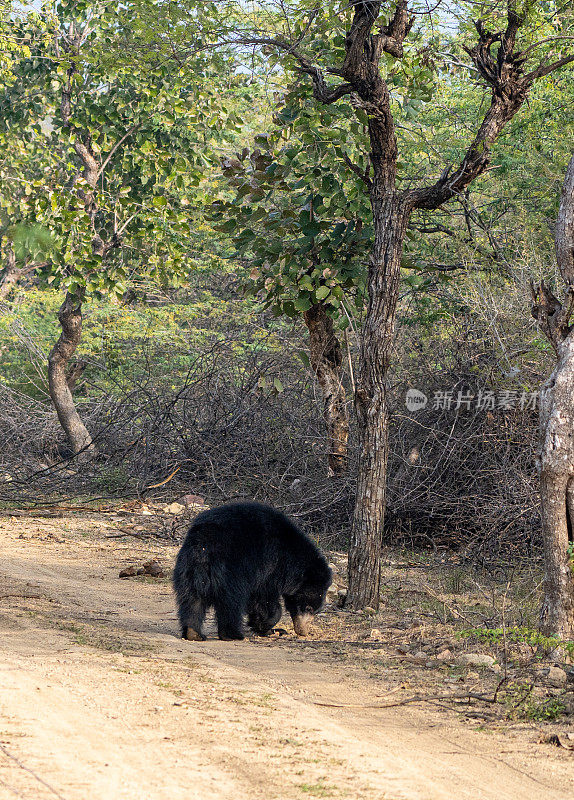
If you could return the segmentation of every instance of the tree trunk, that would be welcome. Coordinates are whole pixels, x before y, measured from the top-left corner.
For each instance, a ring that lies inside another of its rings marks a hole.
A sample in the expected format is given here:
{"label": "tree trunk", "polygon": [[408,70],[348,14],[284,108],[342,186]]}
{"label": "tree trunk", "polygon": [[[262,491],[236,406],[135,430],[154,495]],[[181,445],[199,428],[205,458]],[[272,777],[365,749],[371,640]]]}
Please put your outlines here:
{"label": "tree trunk", "polygon": [[574,639],[574,555],[570,549],[573,543],[574,451],[574,333],[570,333],[560,348],[558,364],[541,391],[540,412],[540,447],[538,461],[540,481],[543,541],[544,547],[544,598],[541,613],[541,627],[546,634],[556,635],[563,639]]}
{"label": "tree trunk", "polygon": [[384,523],[388,453],[388,394],[387,377],[394,340],[395,319],[399,290],[401,255],[410,210],[394,191],[382,199],[374,198],[372,202],[375,240],[369,271],[369,302],[361,340],[361,353],[355,400],[359,435],[359,461],[357,493],[349,558],[349,584],[347,605],[352,608],[372,607],[377,609],[379,604],[382,537]]}
{"label": "tree trunk", "polygon": [[3,300],[7,298],[12,288],[17,282],[20,276],[21,272],[16,266],[16,260],[14,251],[11,243],[8,242],[5,249],[6,255],[6,264],[4,272],[0,280],[0,300]]}
{"label": "tree trunk", "polygon": [[74,454],[95,454],[95,449],[90,434],[80,418],[74,403],[71,390],[66,375],[66,369],[80,342],[82,326],[82,316],[81,301],[76,297],[68,293],[58,313],[58,318],[62,329],[62,333],[49,355],[48,364],[49,392],[57,412],[58,418],[71,443]]}
{"label": "tree trunk", "polygon": [[328,457],[329,474],[333,476],[343,474],[347,466],[347,450],[349,429],[345,391],[342,381],[343,376],[341,347],[335,332],[332,319],[328,316],[323,305],[317,304],[303,314],[309,332],[310,342],[310,359],[312,367],[322,391],[324,402],[323,414],[327,432],[329,452]]}
{"label": "tree trunk", "polygon": [[574,309],[574,155],[567,169],[555,232],[555,245],[558,268],[567,287],[564,300],[560,302],[543,282],[536,290],[531,284],[533,302],[532,313],[553,345],[557,355],[557,364],[552,374],[542,388],[540,396],[540,436],[537,462],[540,478],[542,529],[544,549],[544,597],[541,612],[541,627],[546,634],[552,634],[564,639],[574,639],[574,503],[574,326],[569,323]]}

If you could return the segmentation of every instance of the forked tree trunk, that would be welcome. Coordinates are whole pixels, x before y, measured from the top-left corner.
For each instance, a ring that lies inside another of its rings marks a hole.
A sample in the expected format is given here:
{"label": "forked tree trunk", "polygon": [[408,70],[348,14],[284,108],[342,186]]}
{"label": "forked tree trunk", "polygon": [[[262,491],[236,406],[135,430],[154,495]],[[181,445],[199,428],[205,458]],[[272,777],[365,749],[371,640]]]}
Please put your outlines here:
{"label": "forked tree trunk", "polygon": [[369,606],[379,609],[381,552],[385,510],[387,465],[388,459],[388,391],[387,378],[392,352],[399,289],[401,256],[410,210],[393,191],[382,200],[372,198],[375,239],[372,259],[369,268],[369,302],[361,340],[360,367],[357,382],[355,401],[359,434],[359,465],[357,491],[351,546],[349,552],[349,584],[347,604],[354,608]]}
{"label": "forked tree trunk", "polygon": [[81,419],[76,408],[66,374],[67,367],[81,340],[82,322],[82,313],[81,302],[76,297],[68,293],[59,311],[58,316],[62,331],[60,336],[49,355],[48,366],[49,391],[60,422],[71,443],[74,454],[93,454],[95,450],[90,434]]}
{"label": "forked tree trunk", "polygon": [[568,167],[562,193],[555,237],[557,264],[567,288],[564,300],[560,302],[543,282],[538,288],[531,287],[533,300],[532,312],[554,347],[557,355],[557,364],[552,374],[542,388],[540,400],[540,436],[537,463],[540,479],[542,526],[544,550],[544,597],[541,612],[541,627],[546,634],[552,634],[564,639],[574,639],[574,487],[574,326],[569,324],[574,308],[574,155]]}
{"label": "forked tree trunk", "polygon": [[[375,240],[369,268],[369,305],[362,337],[361,358],[356,396],[360,441],[358,487],[349,560],[349,605],[354,608],[379,605],[380,555],[385,503],[385,482],[388,453],[387,415],[388,405],[386,380],[392,346],[398,295],[400,260],[406,225],[412,209],[435,210],[458,195],[489,167],[491,146],[525,101],[534,81],[573,61],[574,55],[559,58],[552,63],[544,59],[535,70],[525,66],[535,45],[522,52],[515,51],[518,33],[525,24],[530,5],[508,2],[505,24],[496,32],[491,32],[480,19],[474,23],[479,37],[474,47],[465,48],[479,74],[492,91],[490,105],[474,138],[457,167],[448,166],[434,184],[397,191],[396,176],[398,153],[389,87],[381,74],[380,63],[384,53],[400,60],[404,54],[404,42],[416,19],[408,0],[396,0],[391,18],[385,23],[381,16],[388,6],[377,0],[350,0],[346,8],[352,11],[352,19],[346,31],[344,59],[323,69],[311,61],[307,49],[300,47],[303,38],[290,41],[285,37],[238,36],[237,44],[271,46],[292,57],[298,71],[312,77],[314,98],[327,106],[350,94],[354,106],[367,114],[370,145],[370,166],[366,171],[347,156],[345,162],[368,186],[372,205]],[[326,79],[332,76],[340,77],[338,84]],[[316,12],[316,8],[310,15],[309,30]]]}
{"label": "forked tree trunk", "polygon": [[340,343],[336,335],[332,319],[327,314],[323,305],[317,304],[303,314],[309,332],[310,342],[310,359],[312,368],[320,385],[324,401],[323,413],[327,434],[329,451],[328,458],[329,475],[341,475],[346,470],[349,428],[345,390],[343,385],[342,354]]}
{"label": "forked tree trunk", "polygon": [[[345,60],[341,68],[333,71],[350,83],[340,91],[351,89],[356,93],[353,103],[367,112],[372,178],[368,178],[375,236],[369,271],[369,303],[362,336],[359,376],[357,383],[356,400],[360,444],[357,494],[349,559],[349,582],[348,603],[352,608],[379,607],[382,535],[384,522],[388,449],[388,396],[387,377],[393,343],[399,287],[401,257],[407,224],[413,209],[435,210],[462,191],[488,167],[490,146],[524,102],[531,84],[538,75],[536,71],[524,75],[514,49],[517,34],[524,21],[509,4],[506,29],[495,36],[487,32],[482,23],[477,23],[479,42],[469,53],[481,75],[492,88],[491,104],[474,139],[456,170],[448,167],[434,184],[416,189],[397,191],[396,180],[398,150],[388,84],[382,78],[378,63],[384,51],[399,59],[403,56],[403,43],[414,22],[407,0],[398,0],[393,18],[374,33],[382,7],[381,2],[351,1],[354,15],[345,43]],[[308,70],[314,76],[315,96],[330,103],[337,90],[328,93],[312,69]],[[501,42],[495,60],[490,50],[494,41]]]}

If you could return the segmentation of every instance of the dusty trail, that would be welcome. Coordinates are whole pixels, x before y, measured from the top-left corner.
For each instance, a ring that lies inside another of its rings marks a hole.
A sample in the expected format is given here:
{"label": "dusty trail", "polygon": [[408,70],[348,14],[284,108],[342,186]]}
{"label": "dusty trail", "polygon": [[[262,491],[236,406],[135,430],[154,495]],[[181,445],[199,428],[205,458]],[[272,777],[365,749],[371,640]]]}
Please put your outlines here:
{"label": "dusty trail", "polygon": [[[320,706],[315,702],[370,705],[387,691],[372,682],[361,668],[337,661],[325,643],[278,640],[191,643],[178,640],[171,590],[167,582],[120,581],[117,575],[129,556],[155,554],[159,548],[69,533],[34,536],[34,522],[1,520],[0,531],[0,798],[87,800],[184,800],[287,800],[306,797],[377,798],[392,800],[495,800],[570,799],[574,786],[574,757],[533,746],[526,735],[473,732],[436,708],[345,709]],[[175,549],[161,548],[163,562],[174,556]]]}

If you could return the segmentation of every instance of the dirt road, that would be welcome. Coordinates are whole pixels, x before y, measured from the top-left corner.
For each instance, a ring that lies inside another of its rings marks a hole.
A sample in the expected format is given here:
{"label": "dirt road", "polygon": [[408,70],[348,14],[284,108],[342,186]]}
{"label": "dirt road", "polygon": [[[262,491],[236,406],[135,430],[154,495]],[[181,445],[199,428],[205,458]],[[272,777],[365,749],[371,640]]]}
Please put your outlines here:
{"label": "dirt road", "polygon": [[164,565],[170,566],[176,550],[106,537],[114,528],[98,521],[27,520],[3,518],[0,527],[0,797],[33,800],[267,800],[293,800],[307,797],[404,800],[521,800],[570,798],[574,789],[574,755],[534,743],[531,729],[486,733],[461,724],[452,713],[435,707],[368,708],[393,697],[391,687],[373,681],[362,666],[338,659],[336,645],[317,638],[308,643],[289,637],[231,643],[212,639],[200,644],[178,640],[173,602],[168,580],[120,580],[117,573],[124,565],[160,553]]}

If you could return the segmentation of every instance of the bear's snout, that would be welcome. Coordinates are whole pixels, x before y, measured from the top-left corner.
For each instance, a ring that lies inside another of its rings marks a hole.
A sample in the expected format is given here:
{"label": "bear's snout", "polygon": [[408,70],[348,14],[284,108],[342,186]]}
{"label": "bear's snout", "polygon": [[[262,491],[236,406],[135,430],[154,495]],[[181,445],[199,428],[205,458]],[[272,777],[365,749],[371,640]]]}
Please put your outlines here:
{"label": "bear's snout", "polygon": [[310,626],[314,618],[313,614],[309,613],[302,613],[304,614],[299,614],[293,617],[293,623],[294,629],[297,635],[303,637],[308,635]]}

